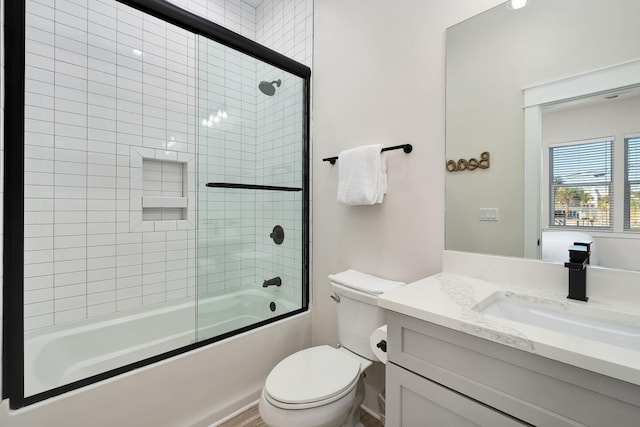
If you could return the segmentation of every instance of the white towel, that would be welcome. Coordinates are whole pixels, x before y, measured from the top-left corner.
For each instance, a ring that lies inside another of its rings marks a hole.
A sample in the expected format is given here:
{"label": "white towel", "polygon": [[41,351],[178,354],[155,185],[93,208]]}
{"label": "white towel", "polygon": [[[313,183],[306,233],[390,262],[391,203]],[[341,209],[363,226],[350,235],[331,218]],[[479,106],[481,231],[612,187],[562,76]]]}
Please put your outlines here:
{"label": "white towel", "polygon": [[377,203],[382,203],[384,195],[387,190],[386,155],[381,152],[382,144],[373,144],[339,152],[338,191],[337,201],[346,205],[371,205]]}
{"label": "white towel", "polygon": [[328,276],[331,282],[369,293],[377,295],[398,287],[405,285],[405,282],[387,280],[368,274],[349,269],[343,272]]}

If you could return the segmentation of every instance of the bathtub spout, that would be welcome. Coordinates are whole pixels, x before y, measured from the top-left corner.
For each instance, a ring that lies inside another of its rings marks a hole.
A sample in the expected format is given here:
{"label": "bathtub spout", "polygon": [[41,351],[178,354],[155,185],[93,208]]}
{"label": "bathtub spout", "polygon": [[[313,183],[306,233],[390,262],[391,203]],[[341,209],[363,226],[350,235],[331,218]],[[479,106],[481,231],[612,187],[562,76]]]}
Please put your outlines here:
{"label": "bathtub spout", "polygon": [[277,277],[267,280],[264,281],[262,286],[265,288],[271,286],[281,286],[282,282],[280,277]]}

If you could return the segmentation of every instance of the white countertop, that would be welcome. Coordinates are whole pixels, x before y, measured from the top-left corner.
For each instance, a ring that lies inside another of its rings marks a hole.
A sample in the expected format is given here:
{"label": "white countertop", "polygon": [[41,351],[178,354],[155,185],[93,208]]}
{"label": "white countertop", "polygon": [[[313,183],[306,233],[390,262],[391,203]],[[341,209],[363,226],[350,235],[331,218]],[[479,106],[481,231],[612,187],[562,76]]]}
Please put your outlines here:
{"label": "white countertop", "polygon": [[[517,287],[504,283],[490,281],[449,273],[441,273],[384,293],[378,297],[378,305],[386,309],[535,354],[635,384],[640,386],[640,351],[618,346],[484,314],[471,308],[497,291],[506,291],[537,298],[542,298],[556,301],[560,304],[586,304],[581,302],[574,302],[566,299],[566,292],[561,293],[547,289],[536,289]],[[587,304],[591,307],[614,311],[634,316],[640,314],[640,304],[621,304],[592,297]]]}

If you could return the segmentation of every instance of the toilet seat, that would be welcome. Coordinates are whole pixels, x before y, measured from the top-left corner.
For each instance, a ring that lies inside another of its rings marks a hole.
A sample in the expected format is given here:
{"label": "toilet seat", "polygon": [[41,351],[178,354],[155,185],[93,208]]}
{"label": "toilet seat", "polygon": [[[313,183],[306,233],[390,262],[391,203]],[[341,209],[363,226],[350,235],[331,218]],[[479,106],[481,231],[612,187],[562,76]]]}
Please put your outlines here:
{"label": "toilet seat", "polygon": [[310,348],[300,351],[282,360],[271,372],[267,378],[264,389],[265,399],[275,406],[285,409],[303,409],[315,407],[333,402],[343,397],[352,391],[358,382],[362,369],[359,361],[343,352],[325,345]]}

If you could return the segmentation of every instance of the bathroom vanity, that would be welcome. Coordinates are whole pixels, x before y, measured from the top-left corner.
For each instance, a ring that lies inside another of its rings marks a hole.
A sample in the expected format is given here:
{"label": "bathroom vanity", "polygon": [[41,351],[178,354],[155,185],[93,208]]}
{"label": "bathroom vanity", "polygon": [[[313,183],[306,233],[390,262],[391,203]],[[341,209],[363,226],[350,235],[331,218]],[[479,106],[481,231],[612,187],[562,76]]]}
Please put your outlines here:
{"label": "bathroom vanity", "polygon": [[[511,426],[529,425],[542,426],[636,426],[640,421],[640,348],[635,340],[639,338],[638,307],[633,303],[624,304],[608,301],[595,289],[589,303],[567,302],[565,290],[553,286],[527,287],[507,281],[495,281],[448,272],[444,272],[381,295],[377,303],[388,310],[388,355],[386,387],[386,426],[397,427],[456,425]],[[547,272],[561,269],[560,265],[536,262],[538,269]]]}

